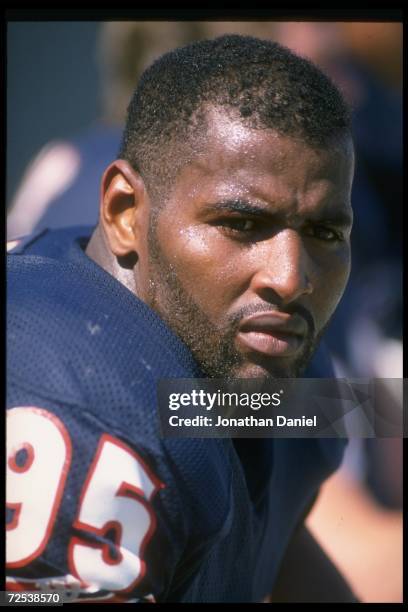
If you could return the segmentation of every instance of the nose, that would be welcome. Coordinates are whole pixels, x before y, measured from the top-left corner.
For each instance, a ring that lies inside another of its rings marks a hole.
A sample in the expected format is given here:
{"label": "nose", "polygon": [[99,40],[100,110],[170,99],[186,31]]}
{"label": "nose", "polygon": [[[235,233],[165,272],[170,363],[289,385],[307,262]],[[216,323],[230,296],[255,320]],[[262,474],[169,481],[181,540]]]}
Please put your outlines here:
{"label": "nose", "polygon": [[251,289],[264,299],[269,301],[279,299],[279,304],[286,305],[297,300],[302,296],[311,294],[314,289],[311,279],[311,273],[312,263],[308,254],[305,249],[302,238],[296,230],[289,228],[285,228],[277,233],[267,241],[259,244],[263,251],[259,256],[259,264],[256,271],[251,280]]}

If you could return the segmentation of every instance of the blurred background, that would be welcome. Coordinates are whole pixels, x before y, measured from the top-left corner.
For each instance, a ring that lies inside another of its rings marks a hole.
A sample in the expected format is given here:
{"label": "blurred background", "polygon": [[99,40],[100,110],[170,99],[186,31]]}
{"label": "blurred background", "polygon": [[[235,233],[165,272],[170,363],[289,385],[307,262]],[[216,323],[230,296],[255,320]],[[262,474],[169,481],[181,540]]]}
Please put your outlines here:
{"label": "blurred background", "polygon": [[[163,52],[191,41],[233,32],[276,40],[317,63],[337,83],[352,106],[357,165],[353,194],[355,221],[352,238],[353,268],[348,288],[325,338],[339,376],[385,378],[402,378],[402,23],[324,22],[223,22],[131,21],[125,22],[9,22],[7,26],[7,237],[13,239],[44,228],[97,223],[100,181],[104,169],[117,155],[127,105],[141,71]],[[357,595],[365,602],[402,602],[402,439],[352,439],[342,467],[324,486],[308,521],[309,527],[352,584]]]}

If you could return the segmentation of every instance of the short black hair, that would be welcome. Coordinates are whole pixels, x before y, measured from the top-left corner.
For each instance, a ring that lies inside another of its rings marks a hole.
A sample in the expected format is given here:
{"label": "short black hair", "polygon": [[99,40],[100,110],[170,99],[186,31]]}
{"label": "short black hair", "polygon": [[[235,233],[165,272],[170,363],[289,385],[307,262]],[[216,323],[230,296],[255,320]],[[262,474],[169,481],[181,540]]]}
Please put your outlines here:
{"label": "short black hair", "polygon": [[332,138],[351,131],[351,112],[340,91],[324,73],[307,59],[300,57],[276,42],[233,34],[196,42],[164,54],[144,72],[130,102],[119,157],[125,159],[142,175],[149,189],[162,194],[163,188],[171,186],[172,179],[182,163],[183,155],[180,151],[197,141],[197,132],[205,126],[205,109],[211,106],[221,107],[227,112],[235,112],[245,125],[257,129],[273,128],[281,134],[296,137],[317,148],[326,147]]}

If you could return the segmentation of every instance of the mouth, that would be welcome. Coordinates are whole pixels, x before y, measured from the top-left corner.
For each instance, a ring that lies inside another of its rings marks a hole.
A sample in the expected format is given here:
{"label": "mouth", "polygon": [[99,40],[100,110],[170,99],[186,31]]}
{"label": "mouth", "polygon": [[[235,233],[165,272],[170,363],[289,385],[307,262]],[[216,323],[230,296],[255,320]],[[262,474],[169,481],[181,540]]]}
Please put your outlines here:
{"label": "mouth", "polygon": [[274,311],[254,315],[246,318],[241,321],[236,339],[237,345],[241,352],[247,353],[256,352],[271,357],[291,357],[297,354],[304,344],[307,331],[307,325],[303,318],[297,315],[290,315]]}

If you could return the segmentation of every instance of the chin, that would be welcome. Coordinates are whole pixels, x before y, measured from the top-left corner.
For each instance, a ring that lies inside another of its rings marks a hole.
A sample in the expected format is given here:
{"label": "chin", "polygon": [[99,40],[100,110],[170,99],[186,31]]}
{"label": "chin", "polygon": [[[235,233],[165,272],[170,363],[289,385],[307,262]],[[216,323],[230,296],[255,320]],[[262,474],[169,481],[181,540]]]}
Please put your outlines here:
{"label": "chin", "polygon": [[270,364],[266,365],[254,363],[246,363],[240,365],[236,370],[231,373],[231,378],[258,378],[262,379],[269,378],[288,378],[296,376],[294,365],[282,364]]}

